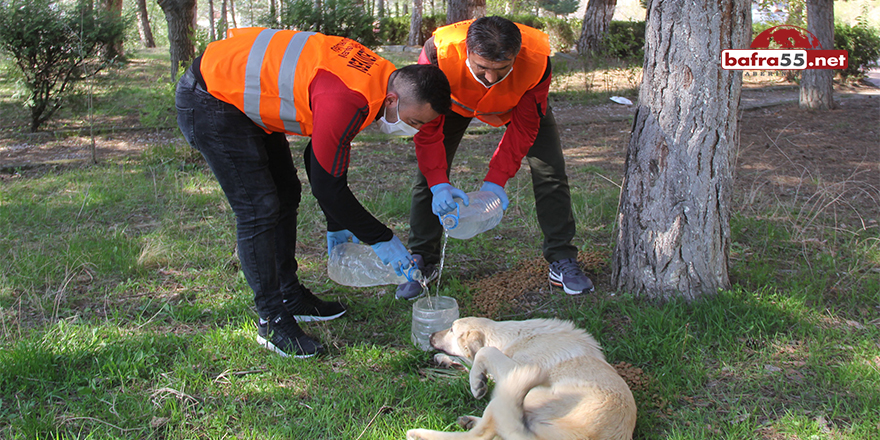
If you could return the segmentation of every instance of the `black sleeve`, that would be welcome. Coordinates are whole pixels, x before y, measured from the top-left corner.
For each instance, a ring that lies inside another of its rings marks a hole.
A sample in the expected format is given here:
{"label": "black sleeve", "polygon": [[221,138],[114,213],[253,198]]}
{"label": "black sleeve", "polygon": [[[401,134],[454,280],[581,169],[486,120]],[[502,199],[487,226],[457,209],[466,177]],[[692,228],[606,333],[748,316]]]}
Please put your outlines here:
{"label": "black sleeve", "polygon": [[368,212],[359,202],[349,188],[347,182],[347,169],[339,177],[335,177],[326,171],[318,162],[310,142],[304,153],[304,162],[307,174],[311,185],[312,191],[327,219],[328,231],[347,229],[363,242],[371,244],[390,240],[393,236],[393,232]]}

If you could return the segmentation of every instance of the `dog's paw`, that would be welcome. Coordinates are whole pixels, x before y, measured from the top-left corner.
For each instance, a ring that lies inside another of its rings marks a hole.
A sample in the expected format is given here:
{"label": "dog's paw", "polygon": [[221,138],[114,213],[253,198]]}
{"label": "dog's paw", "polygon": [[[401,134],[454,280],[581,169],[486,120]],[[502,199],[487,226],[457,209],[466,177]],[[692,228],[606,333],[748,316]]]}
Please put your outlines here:
{"label": "dog's paw", "polygon": [[473,374],[476,371],[472,370],[472,374],[470,376],[470,385],[472,394],[476,399],[480,399],[485,396],[488,390],[488,376],[484,373]]}
{"label": "dog's paw", "polygon": [[419,429],[412,429],[407,431],[407,440],[427,440],[428,438],[426,434],[429,430]]}
{"label": "dog's paw", "polygon": [[461,370],[466,368],[461,361],[461,358],[455,356],[451,356],[444,353],[438,353],[434,355],[434,362],[443,367],[447,368],[451,368]]}
{"label": "dog's paw", "polygon": [[479,422],[480,418],[473,416],[462,416],[457,419],[458,425],[465,430],[470,430],[474,428],[478,422]]}

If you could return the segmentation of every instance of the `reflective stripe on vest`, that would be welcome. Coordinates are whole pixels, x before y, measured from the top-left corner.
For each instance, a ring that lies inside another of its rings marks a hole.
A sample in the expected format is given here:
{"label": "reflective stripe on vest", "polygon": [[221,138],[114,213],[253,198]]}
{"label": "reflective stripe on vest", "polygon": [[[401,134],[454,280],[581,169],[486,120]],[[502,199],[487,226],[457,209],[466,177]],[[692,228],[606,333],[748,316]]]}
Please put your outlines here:
{"label": "reflective stripe on vest", "polygon": [[[279,68],[278,81],[278,90],[280,102],[279,117],[282,121],[286,131],[296,134],[303,134],[300,125],[296,118],[297,114],[294,102],[294,79],[297,63],[305,45],[314,32],[299,32],[294,34],[287,46]],[[260,32],[253,44],[247,60],[243,98],[243,111],[252,120],[261,127],[267,129],[260,114],[261,80],[261,70],[269,43],[278,30],[266,29]]]}

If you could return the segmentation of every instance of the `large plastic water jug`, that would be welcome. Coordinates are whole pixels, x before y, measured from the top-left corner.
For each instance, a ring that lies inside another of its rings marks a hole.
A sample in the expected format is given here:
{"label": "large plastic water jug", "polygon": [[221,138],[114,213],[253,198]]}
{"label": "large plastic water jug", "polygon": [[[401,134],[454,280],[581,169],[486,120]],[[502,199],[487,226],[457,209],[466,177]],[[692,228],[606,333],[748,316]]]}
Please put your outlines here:
{"label": "large plastic water jug", "polygon": [[476,191],[467,194],[469,199],[469,206],[464,206],[461,199],[454,199],[459,204],[455,211],[440,216],[441,223],[449,236],[458,239],[467,239],[493,228],[499,224],[503,215],[503,211],[500,198],[492,192],[486,191]]}
{"label": "large plastic water jug", "polygon": [[411,266],[407,272],[406,276],[398,276],[393,268],[389,265],[385,265],[369,245],[356,243],[343,243],[333,247],[328,260],[327,268],[329,277],[334,281],[343,285],[357,287],[366,287],[390,284],[401,284],[408,281],[422,279],[422,275],[415,265]]}
{"label": "large plastic water jug", "polygon": [[430,343],[430,336],[435,332],[450,328],[455,320],[459,318],[459,311],[457,302],[454,298],[446,296],[427,296],[419,299],[413,303],[412,316],[411,339],[414,345],[424,351],[432,350]]}

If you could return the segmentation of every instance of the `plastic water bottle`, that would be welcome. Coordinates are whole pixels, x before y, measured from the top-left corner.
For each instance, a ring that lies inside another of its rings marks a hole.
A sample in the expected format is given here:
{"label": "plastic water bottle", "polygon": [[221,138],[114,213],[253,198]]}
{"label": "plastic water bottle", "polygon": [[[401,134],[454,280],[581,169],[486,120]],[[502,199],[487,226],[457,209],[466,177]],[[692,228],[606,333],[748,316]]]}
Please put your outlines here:
{"label": "plastic water bottle", "polygon": [[427,296],[419,299],[413,304],[412,315],[411,336],[411,340],[415,346],[424,351],[432,350],[430,343],[430,337],[435,332],[450,328],[455,320],[459,318],[459,311],[457,302],[454,298],[446,296]]}
{"label": "plastic water bottle", "polygon": [[334,247],[330,253],[327,267],[329,277],[336,282],[343,285],[357,287],[366,287],[390,284],[401,284],[408,281],[417,281],[422,279],[422,275],[419,269],[413,264],[408,270],[406,276],[398,276],[393,268],[389,265],[385,265],[369,245],[356,243],[342,243]]}
{"label": "plastic water bottle", "polygon": [[440,221],[450,237],[461,239],[467,239],[493,228],[499,224],[503,215],[503,211],[500,198],[492,192],[486,191],[476,191],[467,194],[469,199],[469,206],[464,206],[461,199],[455,199],[459,207],[454,211],[440,216]]}

